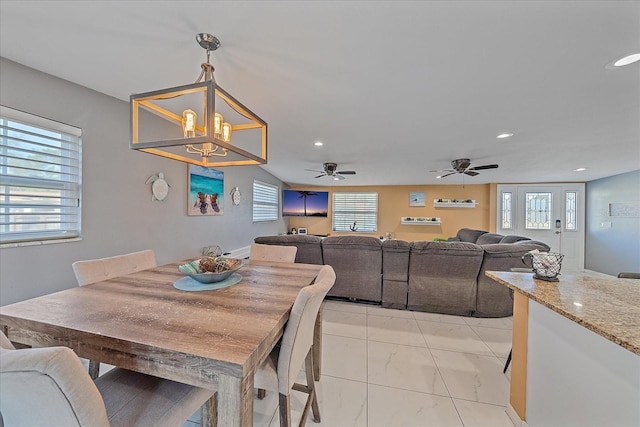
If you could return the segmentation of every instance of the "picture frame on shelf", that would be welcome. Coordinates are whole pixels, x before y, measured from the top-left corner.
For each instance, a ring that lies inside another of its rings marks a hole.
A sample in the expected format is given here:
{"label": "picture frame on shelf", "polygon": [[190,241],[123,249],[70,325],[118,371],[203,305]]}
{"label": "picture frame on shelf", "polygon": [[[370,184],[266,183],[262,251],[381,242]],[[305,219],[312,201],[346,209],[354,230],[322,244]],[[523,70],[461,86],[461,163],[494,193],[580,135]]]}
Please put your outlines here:
{"label": "picture frame on shelf", "polygon": [[409,197],[409,206],[412,207],[422,207],[426,206],[426,197],[425,192],[410,192]]}
{"label": "picture frame on shelf", "polygon": [[298,228],[298,234],[301,235],[306,235],[308,234],[307,229],[308,228]]}

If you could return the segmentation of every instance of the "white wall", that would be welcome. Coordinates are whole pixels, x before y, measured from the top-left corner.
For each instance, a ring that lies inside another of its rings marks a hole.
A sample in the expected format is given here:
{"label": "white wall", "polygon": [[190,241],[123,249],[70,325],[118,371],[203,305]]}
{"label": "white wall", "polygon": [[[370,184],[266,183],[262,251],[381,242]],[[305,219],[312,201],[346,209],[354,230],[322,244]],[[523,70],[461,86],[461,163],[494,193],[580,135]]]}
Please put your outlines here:
{"label": "white wall", "polygon": [[[82,241],[76,242],[0,249],[0,306],[76,286],[71,264],[76,260],[102,257],[150,248],[155,250],[158,264],[198,256],[203,246],[217,244],[227,251],[249,245],[256,236],[278,234],[287,230],[289,222],[282,219],[276,222],[252,224],[252,184],[254,179],[282,186],[282,182],[257,166],[219,168],[225,173],[224,214],[220,216],[194,217],[187,215],[187,164],[129,149],[129,104],[70,82],[37,71],[0,57],[0,104],[78,127],[83,130]],[[168,198],[163,202],[152,202],[149,186],[144,184],[148,177],[162,171],[171,186]],[[228,193],[237,185],[243,195],[240,206],[233,206]]]}
{"label": "white wall", "polygon": [[614,276],[623,271],[632,272],[640,272],[640,217],[629,217],[609,216],[609,204],[613,202],[633,202],[640,203],[640,170],[588,182],[586,186],[587,199],[586,214],[587,219],[585,253],[585,268]]}

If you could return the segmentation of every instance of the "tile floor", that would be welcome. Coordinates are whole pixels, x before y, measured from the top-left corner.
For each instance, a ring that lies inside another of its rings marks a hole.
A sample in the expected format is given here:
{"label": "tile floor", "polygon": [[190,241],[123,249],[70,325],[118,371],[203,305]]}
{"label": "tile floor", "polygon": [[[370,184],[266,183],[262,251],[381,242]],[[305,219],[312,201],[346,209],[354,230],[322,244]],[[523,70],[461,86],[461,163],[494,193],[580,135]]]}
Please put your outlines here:
{"label": "tile floor", "polygon": [[[505,411],[509,392],[509,371],[502,373],[511,345],[512,318],[481,319],[388,309],[374,306],[334,301],[327,301],[324,309],[322,378],[317,385],[322,422],[314,423],[310,414],[306,425],[336,427],[370,427],[379,426],[408,427],[415,426],[514,427]],[[266,399],[254,401],[254,427],[279,427],[276,393],[267,393]],[[306,394],[292,392],[292,425],[298,425]],[[199,414],[194,414],[184,427],[199,426]],[[299,380],[304,383],[304,375]]]}

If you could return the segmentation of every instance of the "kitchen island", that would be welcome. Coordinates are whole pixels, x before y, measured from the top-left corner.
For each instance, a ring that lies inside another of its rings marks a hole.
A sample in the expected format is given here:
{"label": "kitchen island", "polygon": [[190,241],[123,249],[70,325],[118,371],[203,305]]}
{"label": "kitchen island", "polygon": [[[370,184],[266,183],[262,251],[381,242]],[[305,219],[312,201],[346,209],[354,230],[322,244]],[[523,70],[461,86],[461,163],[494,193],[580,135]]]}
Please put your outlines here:
{"label": "kitchen island", "polygon": [[639,426],[640,421],[640,281],[587,273],[560,275],[558,283],[533,279],[533,273],[520,273],[487,271],[487,276],[514,290],[513,351],[509,413],[516,426]]}

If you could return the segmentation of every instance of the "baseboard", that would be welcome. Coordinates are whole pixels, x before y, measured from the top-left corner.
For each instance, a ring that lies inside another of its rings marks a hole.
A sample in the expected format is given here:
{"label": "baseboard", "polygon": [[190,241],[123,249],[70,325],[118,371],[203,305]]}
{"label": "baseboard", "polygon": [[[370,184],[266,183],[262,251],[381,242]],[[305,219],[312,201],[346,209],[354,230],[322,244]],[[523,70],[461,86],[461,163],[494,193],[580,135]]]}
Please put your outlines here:
{"label": "baseboard", "polygon": [[508,404],[506,411],[507,414],[513,423],[515,427],[529,427],[527,422],[523,420],[521,420],[519,416],[511,405],[512,404]]}

